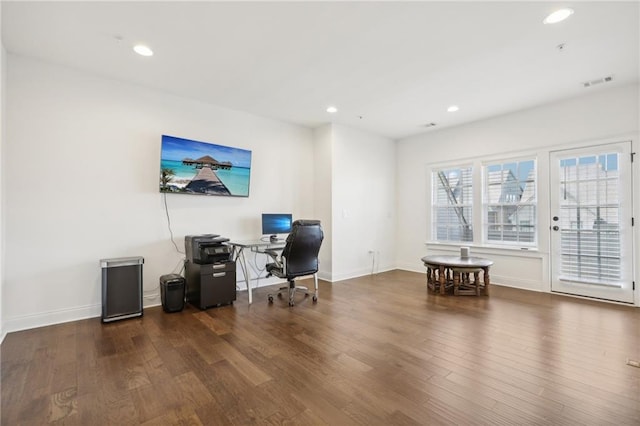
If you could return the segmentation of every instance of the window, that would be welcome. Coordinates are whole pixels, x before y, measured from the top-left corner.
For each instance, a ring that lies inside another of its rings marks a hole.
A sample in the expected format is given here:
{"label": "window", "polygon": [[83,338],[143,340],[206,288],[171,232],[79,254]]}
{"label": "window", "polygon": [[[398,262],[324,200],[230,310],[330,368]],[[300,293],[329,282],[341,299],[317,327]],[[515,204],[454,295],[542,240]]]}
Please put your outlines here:
{"label": "window", "polygon": [[615,152],[597,155],[588,155],[559,160],[560,205],[561,251],[562,261],[560,266],[561,278],[594,282],[603,285],[609,285],[613,282],[620,281],[622,275],[620,223],[621,216],[619,154]]}
{"label": "window", "polygon": [[433,202],[432,221],[433,227],[432,234],[435,240],[441,242],[473,242],[472,210],[473,196],[472,173],[472,166],[463,167],[433,170],[432,174]]}
{"label": "window", "polygon": [[486,243],[495,244],[507,244],[531,246],[536,245],[536,216],[537,202],[536,179],[536,161],[532,159],[525,159],[498,163],[489,163],[484,165],[484,194],[483,201],[484,235]]}

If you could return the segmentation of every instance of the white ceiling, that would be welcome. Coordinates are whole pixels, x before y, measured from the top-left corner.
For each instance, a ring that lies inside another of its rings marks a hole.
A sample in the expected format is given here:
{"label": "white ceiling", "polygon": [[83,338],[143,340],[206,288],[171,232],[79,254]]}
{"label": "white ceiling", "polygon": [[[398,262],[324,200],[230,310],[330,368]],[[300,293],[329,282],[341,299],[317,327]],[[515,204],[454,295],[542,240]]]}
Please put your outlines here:
{"label": "white ceiling", "polygon": [[[427,131],[425,124],[435,121],[437,129],[639,81],[639,2],[630,2],[177,2],[2,2],[2,42],[8,52],[33,57],[214,104],[311,127],[333,121],[396,139]],[[541,24],[547,13],[567,5],[576,11],[567,21],[554,25]],[[138,56],[130,48],[139,41],[148,44],[156,54],[149,58]],[[584,89],[581,82],[614,75],[611,82]],[[339,107],[338,114],[330,115],[325,110],[330,104]],[[448,105],[460,105],[460,112],[446,113]],[[564,42],[563,51],[555,47]]]}

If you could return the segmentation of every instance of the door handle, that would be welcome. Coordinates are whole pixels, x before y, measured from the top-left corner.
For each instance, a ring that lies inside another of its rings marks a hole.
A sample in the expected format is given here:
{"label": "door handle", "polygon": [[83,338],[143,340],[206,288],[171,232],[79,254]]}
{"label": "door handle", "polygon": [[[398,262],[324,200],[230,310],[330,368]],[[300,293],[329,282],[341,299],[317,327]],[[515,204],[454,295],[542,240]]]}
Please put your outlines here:
{"label": "door handle", "polygon": [[555,231],[558,231],[559,230],[559,226],[554,226],[551,228]]}

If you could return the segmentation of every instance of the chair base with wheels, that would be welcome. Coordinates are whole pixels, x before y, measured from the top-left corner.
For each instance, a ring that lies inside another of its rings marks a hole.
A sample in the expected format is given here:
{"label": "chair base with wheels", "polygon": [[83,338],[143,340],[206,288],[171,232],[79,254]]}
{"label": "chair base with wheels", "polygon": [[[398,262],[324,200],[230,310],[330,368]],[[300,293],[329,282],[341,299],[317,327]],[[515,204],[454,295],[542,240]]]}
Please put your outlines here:
{"label": "chair base with wheels", "polygon": [[[295,281],[290,279],[288,286],[284,286],[279,288],[275,295],[280,298],[282,297],[283,293],[287,293],[288,297],[288,302],[289,306],[294,306],[295,302],[294,298],[296,293],[302,293],[306,297],[311,295],[313,302],[317,302],[318,298],[318,283],[317,276],[315,273],[314,276],[315,292],[310,292],[308,287],[302,286],[296,286]],[[274,294],[270,293],[268,296],[268,301],[272,304],[274,299]]]}

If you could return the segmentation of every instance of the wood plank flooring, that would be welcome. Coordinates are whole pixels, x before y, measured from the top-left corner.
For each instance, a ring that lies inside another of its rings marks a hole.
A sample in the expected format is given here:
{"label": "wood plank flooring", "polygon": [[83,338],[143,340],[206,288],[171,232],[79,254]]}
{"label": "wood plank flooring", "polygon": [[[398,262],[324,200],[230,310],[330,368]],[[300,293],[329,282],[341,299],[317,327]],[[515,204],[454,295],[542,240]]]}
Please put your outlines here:
{"label": "wood plank flooring", "polygon": [[283,299],[267,304],[268,287],[254,291],[254,304],[249,308],[246,293],[240,293],[234,305],[201,311],[189,305],[182,313],[166,314],[160,307],[144,309],[144,317],[102,324],[98,318],[8,334],[1,346],[1,425],[174,425],[281,424],[310,425],[640,425],[640,369],[626,365],[627,358],[640,359],[640,309],[494,286],[490,297],[436,295],[428,292],[424,275],[400,270],[333,283],[320,282],[320,301],[315,305],[309,297],[290,309]]}

